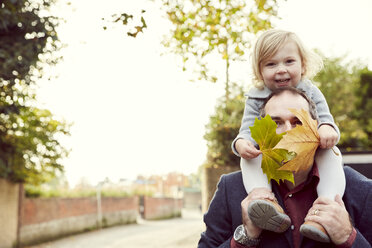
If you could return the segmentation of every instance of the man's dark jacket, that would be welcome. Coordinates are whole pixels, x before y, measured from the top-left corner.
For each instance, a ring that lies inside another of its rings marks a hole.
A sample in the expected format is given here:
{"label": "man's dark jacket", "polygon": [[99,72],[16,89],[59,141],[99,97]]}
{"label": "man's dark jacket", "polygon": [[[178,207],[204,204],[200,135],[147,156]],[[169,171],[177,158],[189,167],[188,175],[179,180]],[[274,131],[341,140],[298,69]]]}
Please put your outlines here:
{"label": "man's dark jacket", "polygon": [[[199,241],[198,248],[203,248],[230,247],[230,242],[236,227],[242,224],[241,206],[241,202],[247,195],[243,185],[241,171],[222,176],[218,184],[217,190],[204,217],[204,221],[207,227],[206,231],[202,233]],[[346,165],[344,168],[346,180],[346,187],[343,199],[347,210],[351,218],[357,234],[353,247],[360,248],[371,247],[372,239],[372,181]],[[292,235],[290,228],[284,233],[276,233],[267,231],[263,231],[261,235],[262,239],[258,247],[272,248],[293,247]],[[334,247],[329,243],[320,243],[303,237],[301,247]],[[273,186],[273,191],[281,206],[283,207],[283,203],[278,191],[278,187]]]}

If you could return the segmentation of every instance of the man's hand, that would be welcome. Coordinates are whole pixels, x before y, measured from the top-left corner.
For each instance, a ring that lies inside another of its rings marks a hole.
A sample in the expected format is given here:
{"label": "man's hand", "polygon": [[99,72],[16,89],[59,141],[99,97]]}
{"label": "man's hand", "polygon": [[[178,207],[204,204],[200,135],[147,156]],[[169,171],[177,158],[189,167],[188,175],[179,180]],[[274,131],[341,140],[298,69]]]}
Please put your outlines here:
{"label": "man's hand", "polygon": [[256,149],[254,145],[250,141],[243,139],[238,139],[235,143],[235,147],[238,152],[242,158],[247,159],[251,159],[256,157],[263,152],[259,151],[261,150]]}
{"label": "man's hand", "polygon": [[318,131],[320,138],[320,148],[325,149],[330,149],[335,146],[338,138],[338,135],[334,128],[332,126],[325,124],[319,127]]}
{"label": "man's hand", "polygon": [[[349,215],[341,198],[338,194],[335,198],[335,201],[323,197],[319,197],[313,204],[308,213],[304,221],[313,221],[318,223],[322,225],[326,230],[330,238],[334,244],[338,245],[346,242],[352,232],[353,228],[349,218]],[[316,209],[318,210],[316,215],[313,214]]]}
{"label": "man's hand", "polygon": [[265,188],[254,188],[248,195],[241,203],[242,215],[242,221],[247,234],[249,238],[257,238],[261,235],[262,229],[254,225],[250,219],[248,215],[248,207],[251,201],[261,199],[268,199],[273,200],[275,199],[274,195],[269,189]]}

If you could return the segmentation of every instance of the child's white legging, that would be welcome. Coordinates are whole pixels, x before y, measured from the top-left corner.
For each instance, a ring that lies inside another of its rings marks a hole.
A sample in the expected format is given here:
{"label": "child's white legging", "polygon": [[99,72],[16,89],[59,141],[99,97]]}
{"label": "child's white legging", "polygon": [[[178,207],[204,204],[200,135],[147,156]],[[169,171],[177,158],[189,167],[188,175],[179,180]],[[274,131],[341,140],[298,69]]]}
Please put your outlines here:
{"label": "child's white legging", "polygon": [[[332,149],[318,149],[315,155],[315,161],[318,168],[320,180],[317,189],[318,196],[326,197],[333,200],[338,193],[342,197],[344,193],[346,184],[341,153],[337,147],[333,147],[334,151]],[[263,173],[261,168],[262,154],[257,157],[249,160],[241,158],[241,167],[243,179],[243,183],[247,193],[248,193],[254,188],[263,187],[271,189],[271,185],[268,181],[266,174]],[[335,150],[339,155],[334,154]]]}

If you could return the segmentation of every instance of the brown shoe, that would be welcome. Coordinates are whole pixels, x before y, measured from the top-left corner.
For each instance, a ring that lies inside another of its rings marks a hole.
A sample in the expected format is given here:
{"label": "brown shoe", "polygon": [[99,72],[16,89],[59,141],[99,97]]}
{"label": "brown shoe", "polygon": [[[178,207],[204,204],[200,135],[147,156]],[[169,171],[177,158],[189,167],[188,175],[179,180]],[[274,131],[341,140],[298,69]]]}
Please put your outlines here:
{"label": "brown shoe", "polygon": [[315,222],[311,221],[306,221],[305,223],[301,225],[300,229],[300,233],[304,236],[311,239],[321,242],[328,243],[330,242],[330,239],[328,235],[326,230],[323,227],[323,226]]}
{"label": "brown shoe", "polygon": [[258,199],[260,200],[255,200],[250,203],[248,207],[248,214],[251,220],[256,226],[261,228],[267,230],[279,233],[281,233],[287,230],[291,224],[291,221],[288,215],[285,214],[281,206],[277,202],[264,199]]}

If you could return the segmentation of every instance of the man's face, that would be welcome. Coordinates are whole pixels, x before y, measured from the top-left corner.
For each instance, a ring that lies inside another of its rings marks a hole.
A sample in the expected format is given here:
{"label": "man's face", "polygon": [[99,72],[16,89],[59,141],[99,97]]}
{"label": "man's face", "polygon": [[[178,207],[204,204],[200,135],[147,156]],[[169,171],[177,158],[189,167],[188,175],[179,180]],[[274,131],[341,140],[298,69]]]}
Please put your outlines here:
{"label": "man's face", "polygon": [[284,92],[271,98],[267,103],[265,107],[265,113],[270,116],[276,122],[277,126],[276,132],[277,134],[288,131],[295,127],[297,125],[302,125],[301,121],[292,113],[288,110],[291,108],[296,109],[303,109],[309,111],[309,105],[307,101],[301,96],[288,91],[284,91]]}

